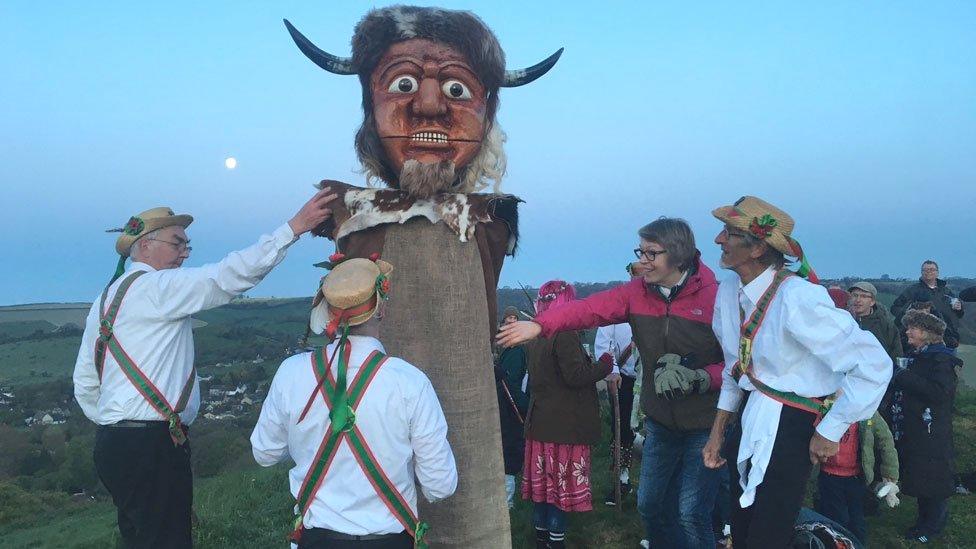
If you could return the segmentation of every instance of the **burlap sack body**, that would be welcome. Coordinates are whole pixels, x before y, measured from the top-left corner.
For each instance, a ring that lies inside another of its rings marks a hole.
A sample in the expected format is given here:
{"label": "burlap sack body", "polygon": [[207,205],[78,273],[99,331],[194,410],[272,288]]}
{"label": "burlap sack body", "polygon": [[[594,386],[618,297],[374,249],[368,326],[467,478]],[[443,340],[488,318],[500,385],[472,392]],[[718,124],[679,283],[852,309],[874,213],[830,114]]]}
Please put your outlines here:
{"label": "burlap sack body", "polygon": [[381,327],[380,339],[390,355],[400,357],[424,371],[431,380],[447,419],[449,440],[457,462],[460,479],[456,493],[444,502],[429,504],[419,496],[419,516],[431,525],[428,541],[431,547],[463,547],[475,549],[503,549],[511,547],[509,519],[504,488],[504,472],[490,342],[484,272],[476,241],[463,242],[442,223],[432,224],[425,219],[415,219],[403,224],[387,224],[382,257],[397,267],[396,280]]}

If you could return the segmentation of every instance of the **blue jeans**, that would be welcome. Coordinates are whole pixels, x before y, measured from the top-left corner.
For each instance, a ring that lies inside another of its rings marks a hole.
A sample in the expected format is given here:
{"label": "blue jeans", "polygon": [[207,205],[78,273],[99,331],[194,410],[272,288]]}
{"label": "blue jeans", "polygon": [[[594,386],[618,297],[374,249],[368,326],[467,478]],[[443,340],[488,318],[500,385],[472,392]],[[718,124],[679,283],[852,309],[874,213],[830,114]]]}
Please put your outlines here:
{"label": "blue jeans", "polygon": [[638,497],[638,510],[643,519],[651,549],[673,548],[682,549],[714,549],[715,542],[712,526],[712,514],[720,479],[720,470],[705,468],[701,451],[709,438],[709,430],[679,431],[670,429],[648,418],[646,422],[646,437],[644,441]]}

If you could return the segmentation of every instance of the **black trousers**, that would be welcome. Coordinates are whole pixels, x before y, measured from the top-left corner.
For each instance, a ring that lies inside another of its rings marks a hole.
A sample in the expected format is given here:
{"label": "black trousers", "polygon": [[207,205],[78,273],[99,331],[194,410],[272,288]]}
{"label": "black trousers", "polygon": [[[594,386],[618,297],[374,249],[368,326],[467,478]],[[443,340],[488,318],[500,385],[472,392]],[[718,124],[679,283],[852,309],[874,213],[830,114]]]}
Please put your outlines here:
{"label": "black trousers", "polygon": [[916,527],[921,534],[932,536],[940,535],[945,529],[948,518],[948,498],[933,498],[917,497],[918,509],[918,518],[916,523]]}
{"label": "black trousers", "polygon": [[94,461],[100,479],[112,497],[118,512],[118,526],[125,548],[188,548],[192,546],[191,530],[192,482],[189,442],[178,448],[173,444],[165,422],[154,422],[148,427],[121,427],[99,426],[96,431]]}
{"label": "black trousers", "polygon": [[788,546],[793,536],[795,522],[802,504],[812,466],[809,456],[809,444],[814,432],[815,415],[784,405],[782,411],[770,460],[762,482],[757,488],[753,504],[747,508],[741,508],[739,500],[743,492],[736,460],[742,435],[741,414],[736,421],[725,451],[730,471],[730,489],[732,501],[731,532],[735,549],[780,549]]}
{"label": "black trousers", "polygon": [[[621,381],[618,393],[618,397],[621,419],[620,435],[621,439],[621,470],[630,468],[632,460],[632,452],[635,434],[630,425],[630,420],[633,408],[635,378],[621,374]],[[610,432],[612,436],[615,421],[613,408],[611,404],[609,419]],[[612,468],[613,444],[610,447],[611,463]]]}
{"label": "black trousers", "polygon": [[405,531],[395,535],[385,536],[380,539],[363,540],[345,539],[336,539],[330,536],[330,531],[318,528],[302,529],[301,541],[298,545],[298,549],[412,549],[414,545],[413,538]]}

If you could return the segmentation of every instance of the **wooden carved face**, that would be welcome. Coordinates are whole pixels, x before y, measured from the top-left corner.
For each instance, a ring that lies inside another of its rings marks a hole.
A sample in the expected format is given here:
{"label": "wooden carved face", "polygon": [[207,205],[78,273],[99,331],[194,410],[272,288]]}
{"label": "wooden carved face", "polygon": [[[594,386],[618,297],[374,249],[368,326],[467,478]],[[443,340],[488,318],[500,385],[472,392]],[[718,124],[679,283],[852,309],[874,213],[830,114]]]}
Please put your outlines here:
{"label": "wooden carved face", "polygon": [[445,44],[425,39],[412,39],[394,44],[381,59],[373,72],[370,80],[377,131],[392,168],[399,174],[408,160],[415,160],[423,164],[442,164],[449,161],[457,171],[466,166],[479,151],[485,134],[487,92],[468,62],[457,50]]}

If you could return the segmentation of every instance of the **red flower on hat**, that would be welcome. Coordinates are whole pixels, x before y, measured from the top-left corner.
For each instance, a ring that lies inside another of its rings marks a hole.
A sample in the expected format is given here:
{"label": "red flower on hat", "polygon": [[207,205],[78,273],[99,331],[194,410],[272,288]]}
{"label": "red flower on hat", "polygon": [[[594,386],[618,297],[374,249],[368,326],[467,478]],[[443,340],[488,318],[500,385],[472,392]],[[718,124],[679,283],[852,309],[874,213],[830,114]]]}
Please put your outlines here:
{"label": "red flower on hat", "polygon": [[380,254],[378,253],[373,253],[367,258],[371,261],[375,262],[379,260],[380,258]]}
{"label": "red flower on hat", "polygon": [[778,224],[775,218],[768,214],[764,214],[761,218],[753,217],[752,221],[749,226],[749,231],[757,238],[764,239],[770,236],[773,230]]}
{"label": "red flower on hat", "polygon": [[328,261],[334,264],[338,263],[346,259],[345,253],[337,252],[332,254],[328,257]]}
{"label": "red flower on hat", "polygon": [[386,275],[382,274],[377,277],[375,287],[377,293],[381,299],[388,299],[388,295],[390,290],[390,280]]}
{"label": "red flower on hat", "polygon": [[143,230],[145,226],[143,221],[140,217],[132,216],[124,228],[124,233],[133,236],[140,234]]}

